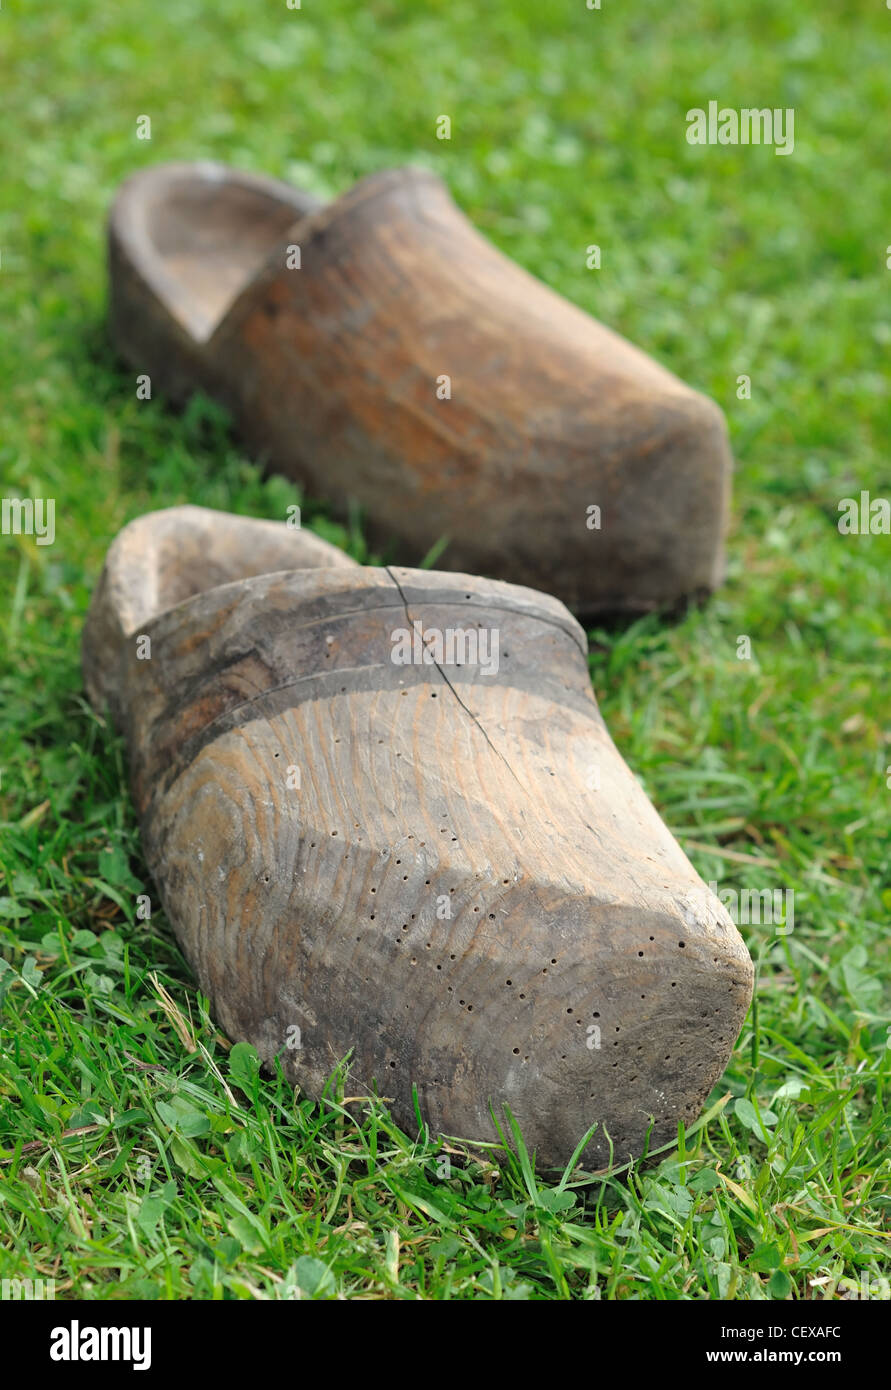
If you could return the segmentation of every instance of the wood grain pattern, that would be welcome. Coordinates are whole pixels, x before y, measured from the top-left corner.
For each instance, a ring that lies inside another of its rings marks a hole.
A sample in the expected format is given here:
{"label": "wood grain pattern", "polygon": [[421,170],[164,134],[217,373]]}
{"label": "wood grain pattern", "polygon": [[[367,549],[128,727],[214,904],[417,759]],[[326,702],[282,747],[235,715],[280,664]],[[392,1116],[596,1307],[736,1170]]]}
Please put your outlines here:
{"label": "wood grain pattern", "polygon": [[[544,1165],[562,1165],[591,1123],[600,1125],[584,1156],[590,1167],[621,1159],[658,1144],[695,1118],[728,1058],[751,998],[752,964],[726,911],[711,897],[614,747],[590,691],[582,630],[556,600],[511,585],[445,573],[340,565],[248,577],[197,593],[154,615],[140,611],[138,632],[152,637],[151,661],[136,660],[132,617],[112,609],[123,569],[147,575],[153,555],[168,557],[153,592],[179,593],[174,548],[151,544],[150,531],[195,530],[197,508],[149,516],[114,543],[86,627],[84,650],[94,700],[110,699],[129,744],[132,780],[148,860],[174,928],[219,1021],[233,1038],[251,1040],[267,1063],[278,1056],[292,1081],[316,1096],[336,1063],[352,1049],[351,1087],[379,1087],[400,1123],[413,1129],[412,1083],[432,1129],[472,1139],[494,1138],[488,1109],[507,1100]],[[499,632],[499,670],[485,676],[478,665],[394,665],[393,633],[417,620],[425,633],[482,627]],[[213,575],[251,547],[232,540],[241,523],[229,518],[213,548],[213,514],[204,514],[200,529]],[[121,635],[115,647],[106,644],[116,622]]]}
{"label": "wood grain pattern", "polygon": [[[553,592],[578,612],[643,611],[709,591],[720,581],[732,466],[723,416],[715,405],[507,259],[474,230],[435,177],[409,168],[372,176],[327,207],[313,207],[286,185],[210,165],[168,165],[140,172],[119,191],[110,219],[111,320],[115,341],[129,361],[175,399],[199,387],[225,402],[250,450],[341,510],[352,500],[361,505],[370,539],[402,561],[414,562],[442,537],[450,538],[441,567],[486,574]],[[287,269],[287,247],[300,246],[301,269]],[[601,529],[588,529],[588,507],[601,508]],[[437,381],[450,379],[451,399],[437,399]]]}

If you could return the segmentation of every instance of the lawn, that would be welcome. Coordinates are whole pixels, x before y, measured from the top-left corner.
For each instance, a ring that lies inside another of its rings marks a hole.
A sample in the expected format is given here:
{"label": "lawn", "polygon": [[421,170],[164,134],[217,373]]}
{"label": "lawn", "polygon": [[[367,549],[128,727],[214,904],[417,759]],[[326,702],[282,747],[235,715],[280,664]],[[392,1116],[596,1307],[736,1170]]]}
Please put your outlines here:
{"label": "lawn", "polygon": [[[888,933],[891,899],[890,536],[839,534],[838,502],[864,491],[891,498],[889,371],[891,328],[887,113],[891,91],[891,12],[875,0],[802,7],[789,0],[569,3],[303,0],[302,9],[237,0],[35,6],[8,0],[0,15],[5,62],[0,189],[1,495],[56,499],[55,544],[0,535],[0,1275],[54,1278],[57,1298],[825,1299],[888,1288],[889,1156],[885,1098],[891,1070]],[[383,1104],[357,1101],[338,1075],[318,1106],[256,1070],[254,1055],[216,1030],[162,914],[138,920],[137,896],[149,890],[119,741],[85,703],[78,666],[82,618],[110,538],[136,514],[185,501],[280,519],[297,500],[312,527],[367,560],[359,517],[344,527],[281,479],[264,480],[238,449],[219,410],[198,399],[181,415],[143,399],[106,341],[103,219],[117,182],[145,163],[204,156],[267,171],[328,197],[377,168],[415,161],[440,173],[472,220],[508,254],[715,398],[727,413],[737,462],[728,583],[702,611],[591,632],[591,679],[615,741],[704,878],[724,890],[795,892],[792,929],[740,924],[758,969],[757,1000],[703,1122],[645,1168],[597,1176],[536,1174],[527,1155],[505,1160],[394,1127]],[[713,99],[732,107],[794,107],[795,150],[687,144],[685,112]],[[140,115],[151,115],[151,141],[135,138]],[[439,115],[451,116],[451,140],[436,140]],[[589,245],[601,247],[600,269],[586,266]]]}

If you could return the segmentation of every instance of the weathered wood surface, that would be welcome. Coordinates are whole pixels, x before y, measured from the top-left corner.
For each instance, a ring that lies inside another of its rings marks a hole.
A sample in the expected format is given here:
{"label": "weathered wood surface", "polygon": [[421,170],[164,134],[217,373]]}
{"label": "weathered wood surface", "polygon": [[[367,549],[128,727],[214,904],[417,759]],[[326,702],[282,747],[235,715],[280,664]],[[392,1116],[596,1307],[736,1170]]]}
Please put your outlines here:
{"label": "weathered wood surface", "polygon": [[[157,166],[134,175],[119,192],[110,219],[111,316],[114,340],[135,369],[176,399],[198,386],[225,402],[252,452],[342,510],[352,498],[361,505],[370,539],[404,563],[416,562],[435,542],[450,538],[440,566],[525,583],[554,593],[578,612],[641,611],[709,591],[720,581],[732,464],[722,412],[643,353],[518,268],[477,233],[434,176],[411,168],[371,176],[323,209],[282,183],[204,164]],[[288,247],[299,246],[301,268],[287,269]],[[600,530],[587,527],[591,506],[600,507]],[[449,378],[451,399],[436,395],[443,378]]]}
{"label": "weathered wood surface", "polygon": [[[583,632],[559,602],[524,588],[447,573],[339,566],[243,577],[259,523],[226,519],[215,549],[213,516],[189,507],[144,518],[114,543],[88,619],[83,660],[93,701],[109,700],[126,737],[147,858],[173,926],[220,1023],[233,1039],[247,1039],[312,1096],[352,1048],[351,1088],[378,1086],[400,1123],[413,1130],[412,1083],[432,1129],[473,1139],[494,1138],[487,1106],[508,1101],[543,1164],[564,1164],[589,1124],[601,1124],[584,1156],[588,1167],[608,1162],[610,1134],[618,1160],[641,1152],[652,1116],[651,1148],[694,1120],[726,1063],[751,998],[752,964],[728,915],[706,889],[615,749],[590,691]],[[479,628],[498,632],[498,671],[484,676],[479,666],[393,664],[394,634],[418,620],[425,634]],[[293,533],[264,549],[277,560],[308,544],[308,565],[332,548]],[[205,572],[217,582],[231,557],[234,582],[195,593],[194,538],[201,535]],[[136,637],[151,637],[151,660],[137,660]],[[124,580],[138,575],[145,601]]]}

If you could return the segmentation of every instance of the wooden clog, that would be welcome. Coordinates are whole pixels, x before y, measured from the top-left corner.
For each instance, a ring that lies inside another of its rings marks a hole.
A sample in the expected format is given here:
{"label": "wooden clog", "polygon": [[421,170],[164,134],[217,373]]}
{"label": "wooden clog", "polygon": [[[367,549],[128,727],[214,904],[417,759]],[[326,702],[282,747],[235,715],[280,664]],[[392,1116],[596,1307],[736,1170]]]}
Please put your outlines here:
{"label": "wooden clog", "polygon": [[440,565],[531,585],[553,592],[577,612],[643,611],[711,590],[720,580],[732,465],[721,411],[632,345],[557,295],[492,247],[468,222],[435,176],[410,168],[373,175],[324,208],[285,184],[211,164],[168,164],[145,169],[121,186],[110,216],[111,321],[116,344],[135,369],[175,400],[200,387],[228,406],[250,451],[342,510],[352,498],[361,506],[371,542],[414,564],[439,540],[449,538]]}
{"label": "wooden clog", "polygon": [[86,622],[83,651],[87,689],[97,708],[108,702],[125,737],[147,860],[176,933],[219,1022],[233,1039],[246,1039],[312,1096],[352,1048],[351,1088],[378,1086],[401,1125],[414,1128],[413,1083],[430,1128],[476,1141],[494,1138],[489,1109],[508,1102],[543,1166],[564,1164],[590,1125],[599,1125],[583,1157],[592,1168],[638,1155],[693,1121],[726,1064],[750,1000],[753,968],[735,926],[695,872],[611,742],[590,689],[584,632],[559,601],[529,589],[453,573],[360,567],[323,542],[283,526],[179,507],[140,518],[114,540]]}

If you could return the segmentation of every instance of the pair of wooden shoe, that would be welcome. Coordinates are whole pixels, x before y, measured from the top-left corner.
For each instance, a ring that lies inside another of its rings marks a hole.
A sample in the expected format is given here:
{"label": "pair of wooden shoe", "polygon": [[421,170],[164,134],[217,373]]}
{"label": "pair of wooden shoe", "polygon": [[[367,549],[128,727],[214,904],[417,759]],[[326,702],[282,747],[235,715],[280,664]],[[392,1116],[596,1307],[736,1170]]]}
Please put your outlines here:
{"label": "pair of wooden shoe", "polygon": [[[202,165],[153,169],[124,185],[112,216],[112,304],[116,337],[133,363],[174,395],[199,386],[227,401],[251,446],[320,494],[365,502],[372,531],[417,554],[449,533],[448,564],[496,573],[496,580],[447,571],[362,567],[305,530],[183,506],[135,520],[112,543],[84,630],[84,672],[90,699],[124,730],[146,854],[167,913],[222,1026],[315,1095],[348,1052],[353,1086],[378,1087],[403,1125],[414,1124],[413,1085],[430,1128],[474,1141],[494,1138],[490,1109],[507,1102],[543,1166],[562,1165],[594,1125],[582,1162],[596,1168],[666,1142],[694,1119],[725,1065],[751,999],[752,965],[733,923],[700,880],[611,742],[590,689],[584,631],[560,599],[508,581],[527,576],[583,612],[644,609],[713,586],[719,573],[728,466],[721,414],[656,365],[507,262],[472,230],[433,178],[408,171],[375,177],[323,210],[279,184]],[[442,374],[452,379],[451,400],[427,388]],[[602,530],[586,528],[588,504],[602,506]],[[300,270],[286,268],[286,249],[298,244]]]}

